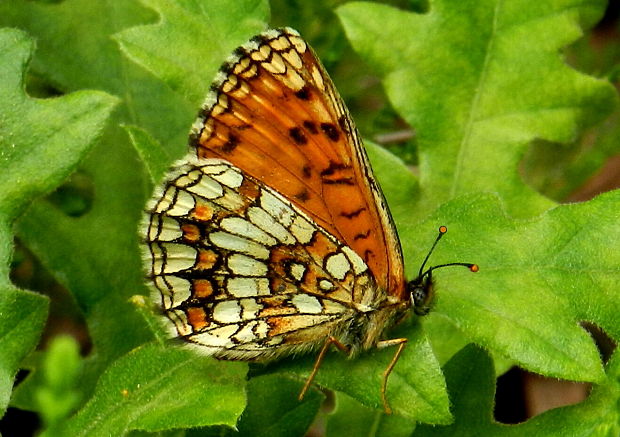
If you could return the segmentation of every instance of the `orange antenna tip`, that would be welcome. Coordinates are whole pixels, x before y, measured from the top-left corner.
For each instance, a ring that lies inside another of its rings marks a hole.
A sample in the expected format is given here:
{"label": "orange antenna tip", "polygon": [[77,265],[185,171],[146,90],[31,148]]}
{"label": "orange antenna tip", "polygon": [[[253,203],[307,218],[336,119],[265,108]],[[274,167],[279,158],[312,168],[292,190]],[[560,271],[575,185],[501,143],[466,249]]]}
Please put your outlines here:
{"label": "orange antenna tip", "polygon": [[475,272],[474,273],[479,271],[479,266],[476,264],[472,264],[469,268],[471,272]]}
{"label": "orange antenna tip", "polygon": [[445,226],[441,226],[439,227],[439,231],[441,234],[445,234],[447,231],[447,227]]}

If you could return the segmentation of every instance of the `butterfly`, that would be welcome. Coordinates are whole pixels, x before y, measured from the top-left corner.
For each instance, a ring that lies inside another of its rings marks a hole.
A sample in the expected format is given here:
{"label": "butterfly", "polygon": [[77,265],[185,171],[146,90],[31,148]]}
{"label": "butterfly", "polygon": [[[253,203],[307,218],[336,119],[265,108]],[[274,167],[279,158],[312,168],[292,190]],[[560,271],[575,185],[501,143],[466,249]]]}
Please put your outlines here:
{"label": "butterfly", "polygon": [[[149,280],[171,336],[181,338],[203,353],[225,360],[265,361],[294,353],[319,351],[316,363],[300,395],[300,400],[308,389],[324,357],[332,345],[351,356],[374,347],[396,346],[396,351],[383,376],[381,391],[385,412],[391,412],[386,394],[388,377],[406,344],[406,338],[384,339],[385,331],[411,311],[427,314],[432,297],[432,272],[441,265],[424,270],[425,260],[416,279],[405,281],[401,246],[386,201],[374,177],[360,137],[346,107],[314,52],[294,29],[269,29],[238,48],[220,69],[190,134],[188,155],[175,163],[147,205],[143,226],[145,263]],[[435,245],[447,230],[442,226]],[[466,266],[475,271],[475,264],[451,263]]]}

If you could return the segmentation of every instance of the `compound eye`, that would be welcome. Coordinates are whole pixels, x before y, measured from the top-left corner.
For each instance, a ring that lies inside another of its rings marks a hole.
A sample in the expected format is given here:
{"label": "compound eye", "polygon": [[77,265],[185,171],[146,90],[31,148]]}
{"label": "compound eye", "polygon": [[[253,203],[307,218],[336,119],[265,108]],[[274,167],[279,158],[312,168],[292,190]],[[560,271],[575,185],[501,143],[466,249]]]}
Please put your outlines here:
{"label": "compound eye", "polygon": [[421,316],[428,314],[431,308],[433,299],[433,293],[432,282],[428,281],[423,281],[422,283],[412,284],[410,288],[410,297],[413,310],[416,314]]}
{"label": "compound eye", "polygon": [[413,304],[417,306],[422,304],[425,302],[427,293],[426,292],[423,288],[419,287],[418,287],[413,290],[412,295]]}

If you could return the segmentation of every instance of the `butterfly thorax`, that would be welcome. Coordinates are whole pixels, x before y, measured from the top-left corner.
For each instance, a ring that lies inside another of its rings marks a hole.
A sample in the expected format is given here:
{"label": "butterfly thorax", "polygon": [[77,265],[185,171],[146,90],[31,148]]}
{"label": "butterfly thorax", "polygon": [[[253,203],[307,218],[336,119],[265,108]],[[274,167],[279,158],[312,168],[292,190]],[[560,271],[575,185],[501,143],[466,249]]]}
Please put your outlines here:
{"label": "butterfly thorax", "polygon": [[362,351],[374,348],[385,336],[385,331],[392,327],[397,323],[408,313],[411,306],[410,301],[406,300],[402,300],[386,292],[373,283],[373,290],[367,294],[373,297],[373,301],[364,305],[359,305],[358,310],[353,312],[350,319],[345,328],[334,336],[342,343],[349,347],[351,357]]}

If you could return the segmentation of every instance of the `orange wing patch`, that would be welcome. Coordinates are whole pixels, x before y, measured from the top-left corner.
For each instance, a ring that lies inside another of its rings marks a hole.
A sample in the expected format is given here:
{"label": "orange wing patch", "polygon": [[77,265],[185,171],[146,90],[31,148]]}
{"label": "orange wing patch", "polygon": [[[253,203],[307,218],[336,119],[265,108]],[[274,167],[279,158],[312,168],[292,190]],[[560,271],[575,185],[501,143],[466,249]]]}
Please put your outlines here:
{"label": "orange wing patch", "polygon": [[234,58],[224,65],[190,137],[190,144],[195,147],[199,158],[224,158],[291,200],[325,230],[350,247],[366,262],[380,287],[401,299],[404,293],[403,262],[397,235],[381,192],[373,177],[358,133],[331,80],[313,52],[294,30],[284,29],[265,33],[238,49]]}

